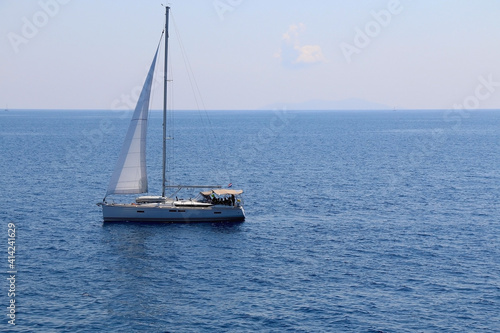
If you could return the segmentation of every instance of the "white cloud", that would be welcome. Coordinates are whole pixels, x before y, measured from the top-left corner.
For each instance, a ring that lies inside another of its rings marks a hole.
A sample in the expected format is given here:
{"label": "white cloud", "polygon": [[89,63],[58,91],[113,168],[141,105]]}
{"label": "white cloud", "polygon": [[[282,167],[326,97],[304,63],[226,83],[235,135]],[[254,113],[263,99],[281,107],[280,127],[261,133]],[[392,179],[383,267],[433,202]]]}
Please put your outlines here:
{"label": "white cloud", "polygon": [[299,51],[299,55],[296,61],[298,63],[313,63],[326,61],[322,53],[321,47],[317,45],[305,45],[297,49]]}
{"label": "white cloud", "polygon": [[275,57],[280,59],[284,65],[299,65],[319,63],[325,61],[325,58],[319,45],[302,45],[299,37],[302,35],[306,27],[302,22],[298,24],[292,24],[284,34],[282,38],[283,42],[283,46],[275,55]]}

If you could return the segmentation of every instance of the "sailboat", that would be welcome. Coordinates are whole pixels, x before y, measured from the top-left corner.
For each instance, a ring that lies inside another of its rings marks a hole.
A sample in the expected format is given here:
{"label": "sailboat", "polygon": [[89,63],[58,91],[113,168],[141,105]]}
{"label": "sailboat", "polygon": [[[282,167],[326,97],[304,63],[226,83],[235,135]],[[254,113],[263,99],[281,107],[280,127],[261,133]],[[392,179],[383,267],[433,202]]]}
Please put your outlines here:
{"label": "sailboat", "polygon": [[[163,152],[162,175],[162,196],[143,195],[135,198],[135,202],[129,203],[116,203],[107,196],[114,195],[144,194],[148,192],[148,184],[146,162],[146,137],[150,97],[154,70],[160,46],[158,45],[128,129],[119,157],[109,183],[106,194],[102,202],[98,203],[102,208],[104,222],[224,222],[228,221],[235,222],[244,221],[245,217],[241,196],[243,191],[211,185],[167,185],[166,174],[166,148],[167,95],[168,25],[170,7],[166,6],[166,14],[164,36],[162,35],[165,41],[163,93]],[[201,189],[196,198],[184,199],[177,199],[178,191],[186,189]],[[174,193],[166,196],[166,189],[173,189]]]}

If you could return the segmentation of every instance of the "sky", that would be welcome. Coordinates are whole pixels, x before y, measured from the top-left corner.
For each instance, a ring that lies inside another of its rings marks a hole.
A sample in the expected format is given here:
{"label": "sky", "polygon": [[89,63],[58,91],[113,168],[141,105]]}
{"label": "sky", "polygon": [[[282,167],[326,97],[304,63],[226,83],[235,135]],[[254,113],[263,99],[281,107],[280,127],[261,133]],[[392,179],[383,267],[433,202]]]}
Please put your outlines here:
{"label": "sky", "polygon": [[[308,0],[170,0],[171,11],[169,47],[169,64],[174,94],[173,107],[177,109],[195,109],[199,106],[211,110],[250,110],[277,107],[287,108],[319,101],[330,103],[354,99],[393,109],[500,109],[500,1],[486,0]],[[164,23],[164,9],[161,1],[143,0],[100,1],[91,0],[0,0],[0,108],[19,109],[132,109],[153,57]],[[161,88],[157,87],[153,96],[153,108],[161,109]],[[190,84],[185,58],[197,82]],[[200,92],[202,102],[194,96],[192,85]],[[185,52],[185,57],[180,53],[181,45]]]}

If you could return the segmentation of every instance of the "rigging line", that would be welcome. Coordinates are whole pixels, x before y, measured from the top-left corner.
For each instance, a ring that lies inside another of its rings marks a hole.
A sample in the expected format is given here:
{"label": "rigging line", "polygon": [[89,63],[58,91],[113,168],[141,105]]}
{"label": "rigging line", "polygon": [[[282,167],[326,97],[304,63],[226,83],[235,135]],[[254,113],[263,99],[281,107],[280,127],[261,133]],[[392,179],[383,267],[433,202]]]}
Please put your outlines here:
{"label": "rigging line", "polygon": [[[157,57],[155,67],[154,77],[152,82],[148,111],[148,122],[149,124],[151,118],[153,106],[153,102],[155,99],[156,92],[157,88],[157,81],[156,77],[158,74],[158,67],[156,67],[157,62],[159,61]],[[163,48],[161,43],[164,36],[164,31],[163,29],[157,47],[157,54],[161,52]],[[146,154],[147,157],[150,154]]]}
{"label": "rigging line", "polygon": [[197,108],[200,109],[200,108],[197,95],[193,88],[194,85],[192,75],[191,76],[192,71],[191,67],[187,58],[185,49],[181,40],[179,31],[176,22],[174,15],[172,13],[172,21],[174,28],[175,33],[177,37],[177,41],[180,49],[182,58],[187,71],[189,81],[192,88],[195,101]]}
{"label": "rigging line", "polygon": [[[152,106],[152,101],[154,101],[154,96],[156,89],[156,84],[157,68],[155,63],[155,71],[151,89],[151,95],[149,103],[148,114],[148,119],[151,114]],[[164,34],[164,30],[162,30],[162,31],[159,42],[157,48],[157,53],[161,52],[162,51],[162,47],[161,42],[163,38]],[[156,63],[158,63],[158,59],[157,58]]]}
{"label": "rigging line", "polygon": [[175,32],[178,38],[177,38],[184,64],[187,71],[188,77],[192,90],[196,105],[198,111],[206,111],[206,107],[200,90],[190,62],[187,53],[180,37],[179,29],[178,28],[174,17],[172,17]]}
{"label": "rigging line", "polygon": [[[167,112],[167,130],[169,135],[167,139],[171,141],[170,148],[168,151],[169,155],[167,159],[167,169],[170,175],[170,182],[171,184],[174,175],[175,163],[175,155],[174,150],[175,146],[173,140],[175,136],[174,119],[174,85],[172,65],[172,61],[168,62],[167,74],[168,76],[167,81],[171,83],[168,86],[168,92],[170,97],[168,100],[167,111],[170,110],[170,112]],[[168,53],[169,60],[171,58],[171,51],[169,48]]]}
{"label": "rigging line", "polygon": [[[201,121],[204,128],[208,128],[210,132],[208,136],[210,142],[212,140],[214,141],[209,143],[210,147],[215,147],[218,141],[218,137],[214,134],[213,125],[209,116],[204,102],[190,62],[180,36],[179,30],[174,16],[172,12],[171,16],[175,32],[185,67],[187,71],[189,81],[192,89],[195,102],[198,111],[203,111],[205,118],[200,116]],[[225,172],[225,175],[229,178],[229,182],[231,182],[231,178],[226,163],[221,163]],[[215,169],[220,171],[220,165]],[[204,122],[205,122],[209,125],[205,126]]]}
{"label": "rigging line", "polygon": [[172,19],[174,27],[174,30],[177,36],[177,39],[185,67],[187,71],[188,77],[192,90],[196,105],[198,110],[206,110],[202,96],[195,77],[194,72],[191,65],[184,46],[180,37],[179,29],[178,28],[174,17],[172,14]]}

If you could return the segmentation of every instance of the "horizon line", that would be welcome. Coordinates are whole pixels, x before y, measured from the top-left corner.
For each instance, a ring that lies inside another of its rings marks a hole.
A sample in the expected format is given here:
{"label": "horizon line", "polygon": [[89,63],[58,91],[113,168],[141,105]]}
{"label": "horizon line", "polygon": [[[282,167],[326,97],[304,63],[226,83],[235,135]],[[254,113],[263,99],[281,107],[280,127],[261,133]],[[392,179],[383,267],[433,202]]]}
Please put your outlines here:
{"label": "horizon line", "polygon": [[[225,111],[229,112],[240,111],[253,111],[257,112],[264,111],[298,111],[302,112],[313,111],[389,111],[393,112],[412,111],[466,111],[470,112],[477,111],[500,111],[500,108],[488,108],[466,109],[461,109],[459,110],[451,108],[399,108],[395,109],[387,108],[362,108],[356,109],[352,108],[318,109],[287,109],[285,105],[283,108],[274,108],[244,109],[179,109],[167,110],[170,111],[188,112],[197,111],[218,112]],[[134,111],[134,109],[105,109],[91,108],[87,109],[83,108],[42,108],[38,109],[34,108],[9,108],[2,111],[0,113],[8,113],[12,111],[66,111],[70,112],[77,111],[90,111],[123,112],[123,111],[128,112]],[[162,112],[162,109],[151,109],[150,112]]]}

